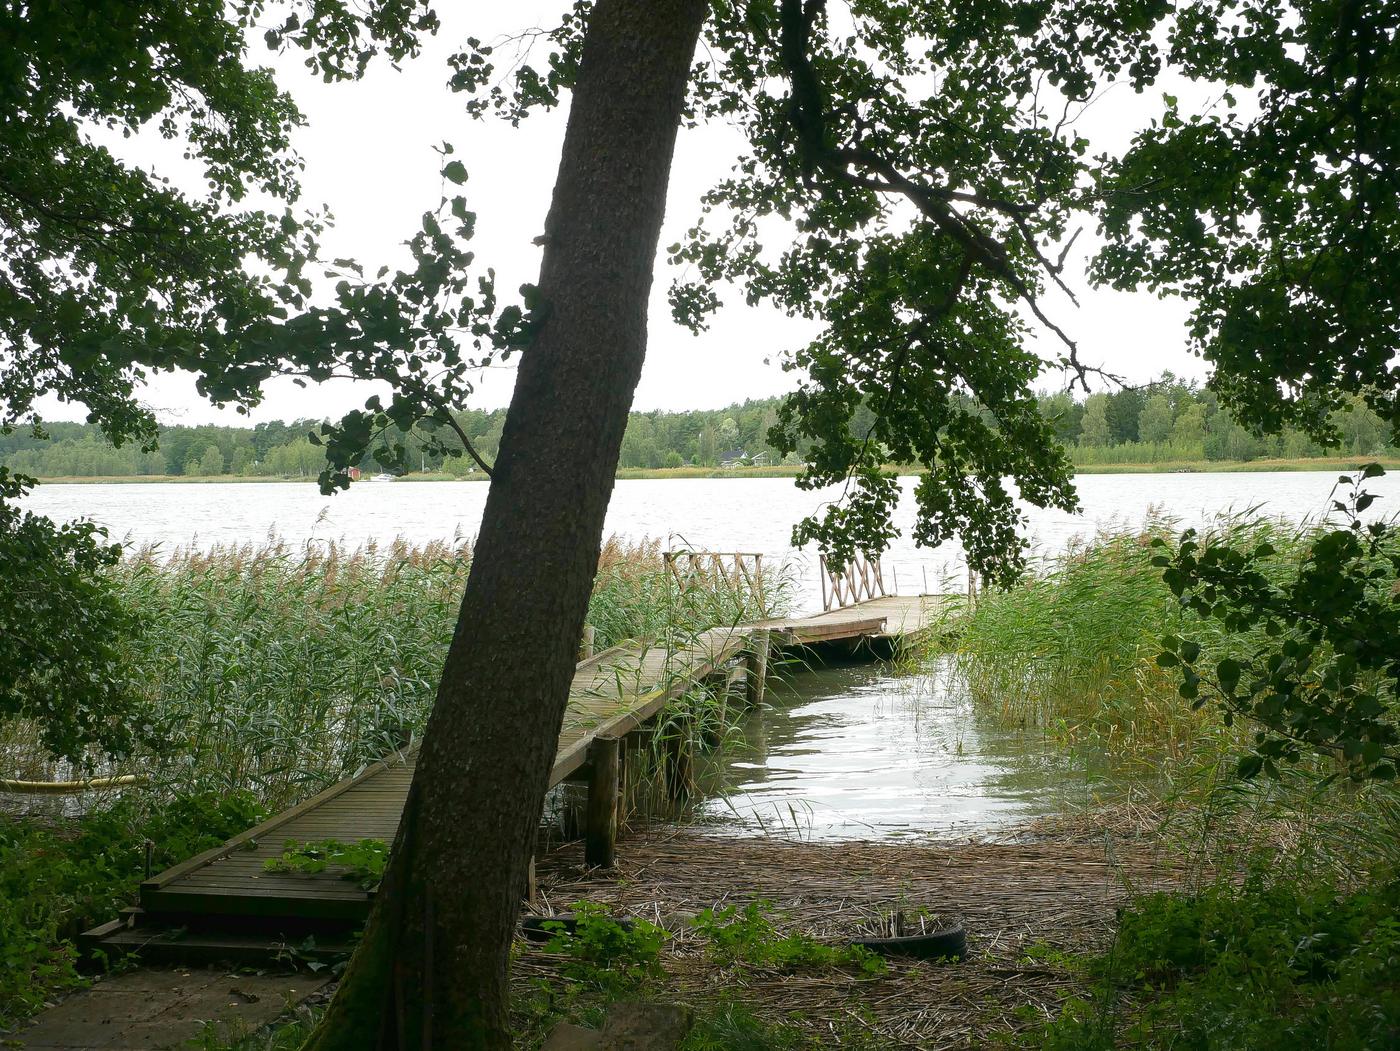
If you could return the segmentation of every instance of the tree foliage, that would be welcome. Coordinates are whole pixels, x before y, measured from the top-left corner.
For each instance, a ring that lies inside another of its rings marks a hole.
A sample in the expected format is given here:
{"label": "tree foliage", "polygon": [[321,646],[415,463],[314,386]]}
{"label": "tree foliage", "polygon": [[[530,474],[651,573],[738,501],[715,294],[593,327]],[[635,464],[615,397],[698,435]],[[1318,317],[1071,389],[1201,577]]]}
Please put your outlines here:
{"label": "tree foliage", "polygon": [[[107,0],[79,5],[44,0],[0,10],[0,240],[0,338],[6,365],[0,377],[0,427],[29,418],[37,398],[48,393],[84,405],[114,440],[153,438],[153,418],[133,397],[138,382],[152,370],[186,369],[199,375],[202,393],[217,402],[251,402],[270,371],[249,334],[302,308],[312,288],[303,270],[314,253],[322,216],[295,212],[300,164],[288,141],[302,115],[268,70],[249,63],[249,38],[267,11],[261,0],[225,4],[211,0],[165,8]],[[270,46],[300,46],[327,81],[356,77],[380,48],[396,60],[415,52],[419,36],[436,28],[436,17],[416,0],[379,0],[365,5],[321,0],[290,4],[285,22],[265,35]],[[195,195],[121,157],[120,139],[153,134],[181,144],[205,184]],[[251,207],[254,194],[264,195],[275,207]]]}
{"label": "tree foliage", "polygon": [[129,751],[139,731],[134,692],[122,665],[123,646],[139,631],[139,625],[102,572],[120,557],[120,546],[106,543],[105,531],[86,521],[56,526],[50,519],[19,510],[14,502],[33,481],[0,467],[0,565],[6,568],[0,575],[0,718],[33,719],[48,751],[83,765],[88,759],[91,744],[118,757]]}
{"label": "tree foliage", "polygon": [[[307,271],[324,217],[297,209],[299,163],[288,138],[302,116],[268,71],[249,62],[249,39],[268,12],[261,0],[155,5],[108,0],[78,4],[41,0],[0,8],[0,404],[0,434],[25,423],[42,435],[34,407],[45,395],[83,405],[113,442],[155,443],[155,419],[136,397],[139,383],[152,372],[183,368],[197,374],[200,392],[216,403],[254,404],[263,380],[286,367],[282,344],[313,290]],[[0,713],[41,717],[48,745],[76,759],[88,744],[119,755],[128,747],[130,730],[121,726],[124,684],[113,663],[114,645],[132,626],[94,574],[118,555],[90,523],[59,527],[13,506],[33,479],[0,473],[0,542],[3,546],[4,632],[0,644]],[[326,81],[357,77],[380,50],[396,60],[415,53],[420,36],[437,28],[436,16],[419,0],[310,0],[287,5],[283,22],[263,34],[270,48],[299,47]],[[143,134],[178,143],[204,183],[201,193],[183,192],[171,179],[123,158],[122,141]],[[194,462],[211,469],[216,458],[201,449]]]}
{"label": "tree foliage", "polygon": [[1181,670],[1180,695],[1198,708],[1212,698],[1221,706],[1226,723],[1241,715],[1258,725],[1254,749],[1240,763],[1240,776],[1278,775],[1280,763],[1319,753],[1337,760],[1340,771],[1355,779],[1394,779],[1400,769],[1400,539],[1394,523],[1378,520],[1363,525],[1362,515],[1378,497],[1362,488],[1365,481],[1385,473],[1374,463],[1337,481],[1350,490],[1346,500],[1333,500],[1333,510],[1346,517],[1346,525],[1320,533],[1294,574],[1279,583],[1261,571],[1259,563],[1275,552],[1266,542],[1249,549],[1188,529],[1176,545],[1153,558],[1176,597],[1203,618],[1217,618],[1234,637],[1254,640],[1246,659],[1224,658],[1205,668],[1200,662],[1201,646],[1192,640],[1168,637],[1157,663]]}
{"label": "tree foliage", "polygon": [[1158,62],[1187,79],[1220,87],[1218,103],[1197,113],[1167,95],[1165,109],[1120,158],[1102,158],[1095,173],[1095,202],[1107,246],[1094,261],[1093,276],[1120,288],[1146,287],[1183,296],[1192,307],[1191,344],[1214,368],[1210,384],[1253,427],[1276,431],[1289,422],[1322,439],[1335,433],[1330,415],[1348,395],[1360,395],[1383,417],[1400,428],[1400,370],[1394,363],[1400,336],[1400,271],[1396,247],[1400,218],[1396,181],[1400,132],[1393,117],[1400,103],[1400,12],[1392,1],[1199,0],[1172,8],[1161,44],[1151,45]]}

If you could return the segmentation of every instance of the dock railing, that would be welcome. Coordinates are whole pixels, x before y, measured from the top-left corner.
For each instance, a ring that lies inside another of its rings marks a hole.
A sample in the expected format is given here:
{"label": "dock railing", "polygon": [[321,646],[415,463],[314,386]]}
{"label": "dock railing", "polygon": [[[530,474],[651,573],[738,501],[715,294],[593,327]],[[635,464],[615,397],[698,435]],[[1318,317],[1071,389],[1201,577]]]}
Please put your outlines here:
{"label": "dock railing", "polygon": [[824,612],[840,609],[865,601],[887,596],[880,560],[869,561],[862,553],[856,553],[843,569],[837,570],[830,565],[824,554],[820,560],[823,606]]}
{"label": "dock railing", "polygon": [[663,553],[666,568],[681,594],[697,586],[712,588],[719,584],[731,591],[743,618],[766,616],[769,597],[766,592],[763,563],[764,557],[761,553],[672,550]]}

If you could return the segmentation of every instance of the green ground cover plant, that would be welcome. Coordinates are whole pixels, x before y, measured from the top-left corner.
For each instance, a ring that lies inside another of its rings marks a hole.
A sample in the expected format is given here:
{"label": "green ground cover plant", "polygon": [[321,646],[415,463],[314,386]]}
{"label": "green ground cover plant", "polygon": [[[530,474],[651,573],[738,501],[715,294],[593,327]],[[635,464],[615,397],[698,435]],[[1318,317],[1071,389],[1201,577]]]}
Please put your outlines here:
{"label": "green ground cover plant", "polygon": [[565,977],[601,994],[619,996],[637,991],[665,976],[658,959],[669,934],[661,927],[641,919],[633,919],[625,924],[618,922],[607,905],[580,900],[570,908],[577,922],[571,931],[562,921],[546,921],[543,927],[553,935],[544,946],[546,951],[563,955],[568,960],[560,971]]}
{"label": "green ground cover plant", "polygon": [[265,871],[296,873],[312,875],[330,870],[340,870],[343,878],[354,881],[367,890],[377,885],[382,877],[388,856],[389,845],[381,839],[363,839],[353,843],[332,839],[309,842],[286,841],[282,855],[264,862]]}
{"label": "green ground cover plant", "polygon": [[706,939],[711,957],[722,966],[738,966],[779,971],[820,970],[835,968],[851,968],[867,975],[883,974],[887,968],[884,960],[863,947],[852,945],[834,945],[820,941],[800,932],[780,934],[770,918],[771,902],[755,901],[741,907],[733,905],[719,909],[705,908],[693,919],[692,926]]}
{"label": "green ground cover plant", "polygon": [[83,816],[71,828],[53,829],[36,822],[0,816],[0,1027],[34,1012],[55,995],[83,983],[75,939],[83,929],[114,917],[121,908],[133,903],[136,887],[145,874],[147,842],[153,865],[163,868],[210,848],[262,819],[267,812],[250,793],[179,795],[160,804],[126,799]]}
{"label": "green ground cover plant", "polygon": [[1299,1048],[1375,1051],[1400,1045],[1400,881],[1392,870],[1378,870],[1359,887],[1340,886],[1326,878],[1299,881],[1291,875],[1283,880],[1256,868],[1241,885],[1218,884],[1193,894],[1151,894],[1137,900],[1123,914],[1112,949],[1091,962],[1098,979],[1089,996],[1071,1000],[1057,1018],[1022,1044],[1054,1051],[1109,1051],[1117,1047],[1211,1049],[1215,1051],[1282,1051]]}

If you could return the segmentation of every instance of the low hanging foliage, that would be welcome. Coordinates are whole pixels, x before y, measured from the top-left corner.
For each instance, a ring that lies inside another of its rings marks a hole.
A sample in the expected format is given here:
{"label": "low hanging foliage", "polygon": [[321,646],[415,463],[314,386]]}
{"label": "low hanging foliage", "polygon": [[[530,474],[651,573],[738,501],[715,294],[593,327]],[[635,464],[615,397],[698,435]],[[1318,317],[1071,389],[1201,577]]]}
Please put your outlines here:
{"label": "low hanging foliage", "polygon": [[1336,759],[1340,774],[1356,780],[1394,780],[1400,767],[1400,537],[1393,522],[1362,522],[1362,515],[1378,498],[1362,486],[1385,471],[1373,463],[1336,483],[1349,488],[1345,499],[1332,501],[1346,524],[1315,535],[1293,573],[1280,581],[1260,569],[1276,552],[1270,543],[1242,546],[1225,538],[1186,531],[1175,545],[1156,539],[1160,552],[1153,559],[1179,603],[1205,621],[1216,620],[1233,636],[1251,640],[1242,653],[1209,660],[1200,641],[1172,634],[1165,637],[1157,664],[1180,671],[1179,695],[1197,708],[1214,699],[1227,723],[1244,716],[1258,727],[1251,750],[1239,761],[1240,776],[1279,775],[1279,764],[1319,753]]}

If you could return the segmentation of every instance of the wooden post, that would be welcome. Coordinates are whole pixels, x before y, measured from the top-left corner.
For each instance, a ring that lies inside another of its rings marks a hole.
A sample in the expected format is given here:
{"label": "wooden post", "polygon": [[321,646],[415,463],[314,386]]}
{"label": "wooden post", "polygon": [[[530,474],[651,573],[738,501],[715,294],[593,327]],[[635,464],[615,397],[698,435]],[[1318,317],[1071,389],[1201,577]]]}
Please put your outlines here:
{"label": "wooden post", "polygon": [[750,635],[745,658],[746,676],[746,687],[745,694],[746,704],[751,708],[761,704],[764,698],[766,674],[770,649],[770,630],[765,628],[753,629]]}
{"label": "wooden post", "polygon": [[536,868],[535,856],[532,852],[527,872],[526,897],[526,903],[531,908],[536,907],[537,897],[537,891]]}
{"label": "wooden post", "polygon": [[693,777],[694,730],[693,720],[686,718],[676,722],[674,735],[666,742],[666,777],[668,793],[672,801],[679,801],[690,795]]}
{"label": "wooden post", "polygon": [[591,770],[588,792],[585,847],[585,864],[591,867],[611,868],[614,864],[617,830],[619,774],[619,737],[598,737],[588,747]]}
{"label": "wooden post", "polygon": [[596,631],[594,626],[590,624],[584,624],[583,633],[580,645],[580,660],[588,660],[594,656],[594,651]]}

